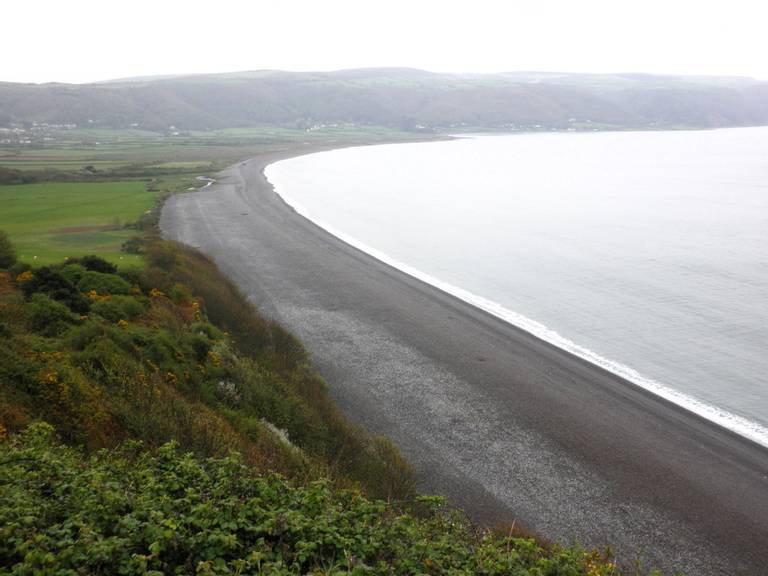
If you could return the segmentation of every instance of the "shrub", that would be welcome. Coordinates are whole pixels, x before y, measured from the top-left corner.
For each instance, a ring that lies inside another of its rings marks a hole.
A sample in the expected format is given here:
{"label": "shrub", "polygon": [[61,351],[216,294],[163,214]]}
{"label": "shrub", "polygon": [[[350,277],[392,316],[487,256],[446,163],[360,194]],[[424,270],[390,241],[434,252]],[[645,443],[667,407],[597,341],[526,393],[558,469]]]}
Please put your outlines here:
{"label": "shrub", "polygon": [[303,487],[293,487],[277,475],[259,476],[250,471],[237,456],[203,459],[179,452],[175,443],[167,444],[154,452],[144,452],[138,443],[128,443],[114,451],[105,451],[86,459],[74,450],[55,444],[51,427],[38,423],[13,440],[0,443],[0,484],[3,488],[3,505],[0,509],[0,564],[20,574],[296,574],[470,574],[532,576],[605,576],[618,574],[613,564],[602,555],[563,548],[544,549],[533,541],[475,532],[461,515],[436,510],[423,519],[399,513],[385,502],[368,500],[355,491],[334,492],[327,482],[315,482]]}
{"label": "shrub", "polygon": [[89,374],[99,378],[110,377],[117,372],[123,371],[137,373],[136,363],[127,355],[125,350],[108,337],[88,342],[83,351],[74,355],[74,363],[81,367]]}
{"label": "shrub", "polygon": [[17,260],[17,256],[15,248],[11,242],[6,232],[0,230],[0,269],[5,269],[9,268],[15,264]]}
{"label": "shrub", "polygon": [[145,240],[139,236],[137,236],[127,240],[122,244],[121,249],[123,251],[130,254],[141,254],[144,252],[144,248]]}
{"label": "shrub", "polygon": [[91,306],[91,313],[96,314],[112,322],[117,322],[120,320],[130,320],[138,316],[144,312],[145,308],[139,301],[132,297],[123,295],[115,295],[108,300],[96,301]]}
{"label": "shrub", "polygon": [[113,274],[117,272],[117,267],[113,264],[95,255],[87,255],[75,260],[76,263],[80,263],[88,270],[108,274]]}
{"label": "shrub", "polygon": [[72,263],[64,266],[59,270],[60,274],[69,281],[72,285],[76,285],[80,280],[85,272],[86,272],[86,268],[80,264]]}
{"label": "shrub", "polygon": [[33,389],[37,380],[37,373],[41,367],[39,363],[32,361],[12,348],[5,346],[0,346],[0,382],[13,383],[14,388],[25,391],[29,391]]}
{"label": "shrub", "polygon": [[43,267],[34,270],[32,278],[22,283],[21,287],[24,294],[28,297],[36,293],[42,293],[57,301],[61,302],[67,306],[74,312],[85,314],[89,311],[90,304],[87,298],[80,293],[74,285],[65,278],[62,274],[50,267]]}
{"label": "shrub", "polygon": [[120,294],[127,295],[131,293],[131,285],[119,276],[111,273],[105,273],[89,270],[82,275],[76,286],[80,291],[85,293],[94,291],[102,295],[111,295]]}
{"label": "shrub", "polygon": [[117,274],[124,279],[133,286],[135,286],[139,284],[142,273],[142,269],[135,267],[126,267],[119,270]]}
{"label": "shrub", "polygon": [[223,338],[223,333],[218,328],[207,322],[196,322],[190,326],[190,332],[201,335],[210,340],[219,340]]}
{"label": "shrub", "polygon": [[72,314],[67,306],[50,298],[44,294],[39,293],[32,296],[29,308],[30,312],[29,318],[32,329],[45,336],[57,336],[66,330],[77,321]]}

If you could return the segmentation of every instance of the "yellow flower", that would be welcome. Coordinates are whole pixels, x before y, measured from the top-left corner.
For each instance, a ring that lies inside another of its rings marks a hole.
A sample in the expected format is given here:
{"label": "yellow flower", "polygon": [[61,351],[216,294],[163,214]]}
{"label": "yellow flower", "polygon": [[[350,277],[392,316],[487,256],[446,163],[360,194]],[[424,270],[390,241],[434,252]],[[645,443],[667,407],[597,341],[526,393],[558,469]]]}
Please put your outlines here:
{"label": "yellow flower", "polygon": [[151,298],[159,298],[165,296],[165,294],[161,291],[155,288],[152,288],[149,294]]}
{"label": "yellow flower", "polygon": [[215,366],[219,366],[221,363],[221,359],[219,355],[212,351],[208,351],[208,356],[209,358]]}
{"label": "yellow flower", "polygon": [[40,376],[39,381],[44,384],[56,384],[59,377],[57,371],[48,371]]}
{"label": "yellow flower", "polygon": [[129,323],[125,320],[124,319],[120,319],[117,323],[118,326],[122,328],[124,328],[128,327]]}
{"label": "yellow flower", "polygon": [[28,270],[24,272],[23,272],[16,277],[16,281],[19,283],[22,283],[27,281],[33,278],[34,274],[30,271]]}

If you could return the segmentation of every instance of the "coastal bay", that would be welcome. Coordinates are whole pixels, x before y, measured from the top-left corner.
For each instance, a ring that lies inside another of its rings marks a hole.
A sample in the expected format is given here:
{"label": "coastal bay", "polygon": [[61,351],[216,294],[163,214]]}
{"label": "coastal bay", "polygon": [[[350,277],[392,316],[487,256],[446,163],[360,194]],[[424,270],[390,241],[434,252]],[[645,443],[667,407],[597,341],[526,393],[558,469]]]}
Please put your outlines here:
{"label": "coastal bay", "polygon": [[298,152],[258,157],[228,169],[207,190],[173,197],[164,208],[161,226],[165,236],[195,246],[213,258],[263,312],[282,321],[302,338],[344,412],[373,432],[390,436],[415,465],[423,491],[445,495],[481,524],[518,521],[548,537],[566,542],[577,539],[590,546],[611,545],[627,563],[639,556],[646,565],[701,574],[760,574],[768,533],[768,450],[748,441],[455,298],[390,267],[329,235],[285,205],[262,175],[265,165]]}

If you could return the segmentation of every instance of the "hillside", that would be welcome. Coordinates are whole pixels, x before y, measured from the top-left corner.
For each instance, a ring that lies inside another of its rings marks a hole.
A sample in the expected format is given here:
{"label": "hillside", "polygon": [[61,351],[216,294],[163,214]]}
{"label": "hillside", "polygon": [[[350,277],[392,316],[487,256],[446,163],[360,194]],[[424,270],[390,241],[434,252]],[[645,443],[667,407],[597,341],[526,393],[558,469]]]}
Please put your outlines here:
{"label": "hillside", "polygon": [[490,75],[439,74],[409,69],[363,69],[331,72],[293,72],[265,71],[193,76],[127,79],[85,85],[0,83],[0,127],[38,123],[84,127],[139,128],[150,130],[207,130],[268,124],[304,128],[320,125],[349,123],[384,126],[410,130],[489,129],[590,129],[596,127],[650,128],[657,127],[712,127],[768,124],[768,85],[745,78],[654,76],[634,74],[590,75],[527,72]]}

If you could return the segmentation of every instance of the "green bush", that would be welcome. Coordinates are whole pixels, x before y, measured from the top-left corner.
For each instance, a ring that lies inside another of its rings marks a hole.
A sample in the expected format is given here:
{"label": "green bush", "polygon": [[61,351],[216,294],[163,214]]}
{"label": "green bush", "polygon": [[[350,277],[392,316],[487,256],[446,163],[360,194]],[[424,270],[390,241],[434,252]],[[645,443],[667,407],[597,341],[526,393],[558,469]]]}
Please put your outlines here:
{"label": "green bush", "polygon": [[13,383],[14,388],[21,391],[28,392],[34,389],[37,381],[37,374],[41,367],[39,363],[32,361],[22,353],[6,346],[0,346],[0,383]]}
{"label": "green bush", "polygon": [[131,254],[142,254],[144,251],[144,246],[146,242],[141,236],[137,236],[127,239],[121,246],[121,251]]}
{"label": "green bush", "polygon": [[53,300],[44,294],[39,293],[33,295],[30,302],[29,311],[29,318],[32,329],[42,335],[47,336],[57,336],[72,326],[77,320],[70,311],[68,307],[61,303]]}
{"label": "green bush", "polygon": [[88,270],[108,274],[113,274],[117,272],[117,267],[113,264],[100,257],[93,255],[88,255],[74,260],[74,262],[81,264]]}
{"label": "green bush", "polygon": [[91,306],[91,312],[100,316],[112,322],[117,322],[120,320],[130,320],[138,316],[144,312],[145,308],[136,298],[130,296],[120,295],[116,295],[107,300],[95,301]]}
{"label": "green bush", "polygon": [[133,266],[129,267],[122,268],[116,273],[121,277],[133,286],[139,284],[142,273],[141,269]]}
{"label": "green bush", "polygon": [[50,267],[42,267],[34,270],[32,278],[23,282],[21,286],[23,292],[28,297],[36,293],[42,293],[47,295],[54,300],[61,302],[67,306],[71,310],[80,314],[87,314],[90,307],[90,303],[88,299],[80,293],[76,287],[70,282],[58,271]]}
{"label": "green bush", "polygon": [[126,295],[131,293],[131,285],[121,277],[111,273],[105,273],[88,270],[81,277],[76,286],[80,291],[85,293],[94,291],[102,295],[116,295],[121,294]]}
{"label": "green bush", "polygon": [[190,327],[191,333],[199,334],[210,340],[219,340],[223,338],[223,333],[216,327],[209,322],[194,322]]}
{"label": "green bush", "polygon": [[88,343],[83,351],[78,353],[73,356],[74,363],[84,369],[86,373],[98,379],[112,381],[116,374],[136,374],[138,370],[137,363],[115,341],[108,338],[103,338]]}
{"label": "green bush", "polygon": [[477,534],[459,514],[436,511],[422,519],[398,513],[383,501],[370,501],[354,491],[334,492],[327,482],[314,482],[305,487],[293,487],[277,475],[257,476],[234,455],[221,459],[201,459],[178,451],[175,444],[167,444],[155,452],[143,452],[137,443],[124,444],[120,450],[105,451],[86,459],[77,452],[53,443],[51,426],[39,423],[11,441],[0,442],[0,565],[17,574],[349,574],[470,574],[532,576],[605,576],[617,573],[605,558],[572,549],[544,549],[531,540]]}
{"label": "green bush", "polygon": [[17,260],[17,256],[15,248],[11,242],[6,232],[0,230],[0,269],[5,269],[9,268],[15,264]]}
{"label": "green bush", "polygon": [[73,285],[77,285],[80,280],[85,272],[86,272],[86,268],[80,264],[72,263],[73,264],[68,264],[60,268],[59,273]]}

